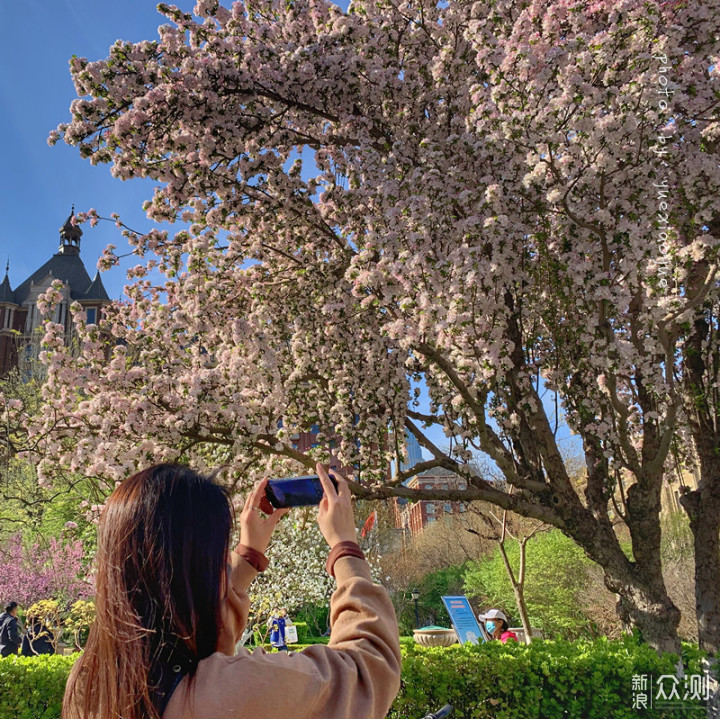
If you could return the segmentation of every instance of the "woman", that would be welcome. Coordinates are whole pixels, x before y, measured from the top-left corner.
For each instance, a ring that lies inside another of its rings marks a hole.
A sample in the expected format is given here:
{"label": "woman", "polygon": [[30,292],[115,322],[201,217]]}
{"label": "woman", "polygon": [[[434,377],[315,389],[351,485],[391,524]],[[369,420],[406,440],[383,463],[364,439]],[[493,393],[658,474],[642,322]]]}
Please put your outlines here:
{"label": "woman", "polygon": [[483,617],[485,621],[485,628],[489,638],[499,640],[503,643],[510,641],[518,641],[517,635],[514,632],[510,631],[506,615],[502,611],[495,609],[490,609]]}
{"label": "woman", "polygon": [[316,467],[325,492],[318,511],[319,528],[331,548],[326,569],[336,577],[337,587],[331,601],[332,634],[328,646],[312,646],[297,654],[240,651],[235,657],[234,648],[247,622],[249,607],[247,590],[254,577],[268,565],[264,553],[277,522],[288,510],[273,510],[265,500],[266,479],[256,485],[248,497],[240,517],[241,544],[231,553],[229,543],[233,514],[227,493],[210,479],[179,465],[158,465],[135,474],[120,485],[107,501],[99,526],[96,589],[96,618],[84,652],[70,672],[63,705],[63,719],[140,719],[283,718],[371,719],[384,717],[399,687],[400,661],[398,630],[393,609],[385,590],[371,582],[369,568],[355,540],[355,525],[347,482],[335,473],[338,484],[336,492],[323,466]]}
{"label": "woman", "polygon": [[0,616],[0,657],[5,657],[17,654],[21,641],[21,635],[18,617],[18,602],[11,601],[5,606],[5,610]]}
{"label": "woman", "polygon": [[278,651],[288,651],[288,647],[286,643],[286,626],[292,626],[292,622],[287,615],[287,610],[284,608],[278,611],[274,610],[268,621],[267,625],[269,629],[269,637],[271,645]]}

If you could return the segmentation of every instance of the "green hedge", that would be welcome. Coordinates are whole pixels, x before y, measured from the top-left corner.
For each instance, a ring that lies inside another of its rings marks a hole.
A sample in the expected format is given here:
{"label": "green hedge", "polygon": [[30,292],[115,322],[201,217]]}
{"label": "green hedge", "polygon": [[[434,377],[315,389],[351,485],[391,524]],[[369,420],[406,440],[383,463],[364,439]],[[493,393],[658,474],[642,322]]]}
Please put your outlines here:
{"label": "green hedge", "polygon": [[[446,703],[454,704],[452,719],[636,719],[685,719],[704,717],[704,709],[689,704],[664,711],[633,710],[632,676],[674,674],[675,657],[671,655],[658,656],[653,650],[631,638],[621,640],[536,642],[529,646],[512,643],[505,645],[495,642],[477,647],[470,646],[430,649],[403,642],[403,676],[401,690],[389,714],[389,719],[418,719]],[[76,657],[41,656],[32,658],[16,657],[0,659],[0,719],[59,719],[64,682]],[[683,658],[688,674],[700,674],[700,653],[696,647],[685,645]]]}
{"label": "green hedge", "polygon": [[302,621],[294,622],[294,623],[297,628],[298,638],[298,642],[301,644],[309,644],[314,643],[315,638],[311,629],[309,628],[307,623]]}
{"label": "green hedge", "polygon": [[63,693],[66,681],[76,656],[41,655],[34,657],[14,656],[0,659],[0,719],[56,719],[60,717]]}
{"label": "green hedge", "polygon": [[[646,711],[633,708],[632,676],[645,674],[657,676],[675,673],[676,657],[667,654],[659,657],[655,651],[631,638],[612,642],[603,638],[598,640],[562,641],[536,641],[530,645],[494,642],[479,646],[455,646],[445,649],[429,649],[411,645],[404,646],[402,689],[389,714],[390,719],[417,719],[447,703],[454,705],[453,719],[627,719],[639,717],[673,719],[704,717],[704,709],[698,705]],[[701,655],[697,647],[685,645],[683,660],[688,674],[699,674]]]}

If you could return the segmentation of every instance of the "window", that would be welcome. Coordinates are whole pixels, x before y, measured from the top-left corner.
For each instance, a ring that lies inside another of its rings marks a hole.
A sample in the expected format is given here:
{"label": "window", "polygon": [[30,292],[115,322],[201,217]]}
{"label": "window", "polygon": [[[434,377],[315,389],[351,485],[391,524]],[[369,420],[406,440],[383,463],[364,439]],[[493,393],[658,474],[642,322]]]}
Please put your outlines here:
{"label": "window", "polygon": [[437,519],[433,516],[429,516],[427,517],[427,521],[428,523],[432,522],[435,522],[436,520]]}
{"label": "window", "polygon": [[448,513],[452,513],[453,510],[452,503],[448,502],[447,501],[444,505],[444,511]]}
{"label": "window", "polygon": [[426,513],[429,514],[434,514],[435,512],[435,507],[434,503],[427,503],[426,508]]}
{"label": "window", "polygon": [[467,507],[465,503],[463,502],[461,502],[459,506],[459,511],[461,512],[465,512],[467,511]]}
{"label": "window", "polygon": [[432,485],[430,484],[425,484],[424,487],[424,489],[432,489]]}
{"label": "window", "polygon": [[97,311],[95,307],[87,308],[87,324],[96,324],[97,319],[96,314],[97,316]]}

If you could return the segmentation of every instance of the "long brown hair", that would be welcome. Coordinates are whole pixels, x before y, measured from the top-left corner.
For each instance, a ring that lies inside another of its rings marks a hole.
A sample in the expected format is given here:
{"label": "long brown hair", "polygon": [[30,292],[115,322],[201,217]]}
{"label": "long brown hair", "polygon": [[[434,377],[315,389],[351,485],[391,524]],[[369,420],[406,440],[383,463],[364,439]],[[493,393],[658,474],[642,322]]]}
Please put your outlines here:
{"label": "long brown hair", "polygon": [[93,717],[132,719],[159,719],[159,714],[148,679],[161,647],[168,642],[178,642],[185,653],[197,662],[215,652],[221,621],[220,608],[233,514],[227,492],[209,477],[204,477],[185,466],[165,464],[144,469],[126,480],[109,497],[99,523],[96,590],[96,617],[84,651],[76,663],[67,684],[62,711],[63,719],[86,719]]}

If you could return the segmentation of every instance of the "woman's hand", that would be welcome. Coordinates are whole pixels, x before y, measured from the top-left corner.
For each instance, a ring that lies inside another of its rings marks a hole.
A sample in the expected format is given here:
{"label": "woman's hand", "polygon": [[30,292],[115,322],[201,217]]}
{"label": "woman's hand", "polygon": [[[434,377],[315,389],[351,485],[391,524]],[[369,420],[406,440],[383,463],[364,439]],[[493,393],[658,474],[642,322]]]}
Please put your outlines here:
{"label": "woman's hand", "polygon": [[321,532],[331,548],[340,541],[356,541],[356,529],[350,490],[346,480],[334,469],[333,474],[337,481],[338,487],[337,492],[322,464],[318,463],[316,467],[325,494],[320,502],[317,521]]}
{"label": "woman's hand", "polygon": [[[268,480],[266,478],[257,483],[246,499],[244,507],[240,515],[240,539],[241,543],[263,554],[268,547],[271,536],[281,517],[289,512],[289,508],[273,509],[266,498],[265,491]],[[268,515],[263,518],[262,513]]]}

